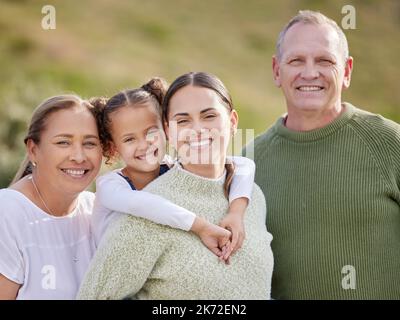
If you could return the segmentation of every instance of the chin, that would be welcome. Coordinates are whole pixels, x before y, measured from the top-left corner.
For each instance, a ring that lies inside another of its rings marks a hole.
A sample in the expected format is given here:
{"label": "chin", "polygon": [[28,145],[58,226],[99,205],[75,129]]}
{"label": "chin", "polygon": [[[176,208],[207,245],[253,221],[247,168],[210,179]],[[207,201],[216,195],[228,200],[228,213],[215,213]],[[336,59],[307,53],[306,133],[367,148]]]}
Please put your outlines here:
{"label": "chin", "polygon": [[78,194],[84,191],[88,188],[88,185],[86,184],[82,185],[83,184],[79,185],[68,185],[70,186],[64,185],[62,189],[65,194]]}
{"label": "chin", "polygon": [[298,102],[296,106],[295,104],[295,109],[299,110],[308,111],[314,111],[321,110],[325,108],[325,104],[321,102],[312,101],[308,101],[300,104]]}
{"label": "chin", "polygon": [[142,165],[137,167],[137,170],[142,172],[149,173],[154,171],[159,170],[160,166],[159,164],[152,165],[148,164],[150,165]]}

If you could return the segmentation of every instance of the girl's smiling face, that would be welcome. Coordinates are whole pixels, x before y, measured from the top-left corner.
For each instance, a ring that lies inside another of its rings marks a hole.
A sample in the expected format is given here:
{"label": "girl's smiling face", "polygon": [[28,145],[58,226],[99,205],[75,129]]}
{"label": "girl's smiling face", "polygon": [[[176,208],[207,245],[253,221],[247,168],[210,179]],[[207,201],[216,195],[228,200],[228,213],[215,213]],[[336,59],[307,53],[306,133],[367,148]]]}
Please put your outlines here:
{"label": "girl's smiling face", "polygon": [[159,170],[160,164],[164,157],[166,141],[160,117],[155,108],[150,102],[138,105],[122,107],[111,114],[111,121],[112,149],[114,154],[120,157],[129,168],[140,172],[149,172]]}

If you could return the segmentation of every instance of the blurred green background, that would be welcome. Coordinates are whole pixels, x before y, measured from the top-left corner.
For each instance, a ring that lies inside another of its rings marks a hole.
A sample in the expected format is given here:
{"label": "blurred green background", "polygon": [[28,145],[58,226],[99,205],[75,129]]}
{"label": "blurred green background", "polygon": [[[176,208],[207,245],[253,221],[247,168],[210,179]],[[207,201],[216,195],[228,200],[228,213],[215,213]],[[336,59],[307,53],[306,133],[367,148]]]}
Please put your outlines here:
{"label": "blurred green background", "polygon": [[[273,84],[271,72],[271,59],[278,34],[287,21],[301,9],[308,9],[320,11],[340,23],[344,16],[341,12],[343,5],[353,5],[356,10],[356,30],[344,30],[348,38],[350,51],[355,60],[351,89],[344,93],[344,99],[367,110],[381,114],[400,123],[399,57],[400,47],[400,1],[367,1],[326,1],[306,0],[290,1],[232,0],[159,0],[112,1],[102,0],[74,1],[47,1],[0,0],[0,188],[8,185],[24,155],[23,137],[33,109],[44,99],[53,95],[73,92],[85,98],[100,95],[112,95],[121,89],[138,86],[153,76],[159,75],[171,82],[179,75],[191,71],[207,71],[215,74],[222,79],[230,91],[239,114],[241,128],[253,128],[258,135],[272,124],[285,110],[283,95]],[[41,26],[43,6],[49,4],[56,6],[56,30],[43,30]]]}

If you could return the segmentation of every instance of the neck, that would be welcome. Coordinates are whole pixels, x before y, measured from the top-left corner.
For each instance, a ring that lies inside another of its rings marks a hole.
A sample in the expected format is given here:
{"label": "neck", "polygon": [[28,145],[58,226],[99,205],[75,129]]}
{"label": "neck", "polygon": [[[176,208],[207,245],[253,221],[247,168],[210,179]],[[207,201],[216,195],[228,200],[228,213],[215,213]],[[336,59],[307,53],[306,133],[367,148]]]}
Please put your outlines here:
{"label": "neck", "polygon": [[160,169],[158,166],[154,171],[146,172],[138,171],[132,168],[126,167],[122,170],[122,171],[124,175],[128,177],[132,182],[137,190],[141,190],[142,189],[148,184],[154,180],[159,176]]}
{"label": "neck", "polygon": [[77,199],[80,194],[69,194],[62,191],[59,192],[45,181],[42,180],[40,176],[36,176],[34,172],[32,175],[33,182],[32,180],[30,180],[31,188],[31,192],[34,203],[44,211],[51,215],[59,217],[67,215],[72,212],[75,208]]}
{"label": "neck", "polygon": [[292,108],[288,108],[288,112],[287,116],[285,120],[285,126],[289,129],[296,131],[309,131],[321,128],[326,126],[330,123],[334,121],[345,109],[343,105],[339,102],[332,107],[328,109],[318,110],[300,110]]}
{"label": "neck", "polygon": [[190,163],[182,165],[183,168],[188,171],[197,175],[208,178],[212,179],[216,179],[221,177],[224,172],[225,168],[225,165],[226,157],[223,157],[216,162],[211,164],[190,164]]}

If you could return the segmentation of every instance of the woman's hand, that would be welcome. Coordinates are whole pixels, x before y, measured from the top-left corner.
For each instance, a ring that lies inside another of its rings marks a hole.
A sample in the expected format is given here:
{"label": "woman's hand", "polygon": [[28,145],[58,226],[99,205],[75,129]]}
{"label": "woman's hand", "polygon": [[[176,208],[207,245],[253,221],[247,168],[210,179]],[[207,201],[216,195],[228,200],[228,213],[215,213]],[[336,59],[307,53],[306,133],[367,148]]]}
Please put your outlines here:
{"label": "woman's hand", "polygon": [[203,218],[197,217],[196,218],[191,229],[195,234],[199,236],[204,245],[222,260],[229,263],[228,259],[231,251],[231,246],[230,239],[232,235],[230,231],[221,227],[211,223]]}
{"label": "woman's hand", "polygon": [[227,230],[231,231],[232,235],[231,240],[231,246],[230,250],[225,250],[224,260],[226,260],[238,250],[242,247],[243,242],[245,238],[245,230],[243,218],[243,214],[238,212],[230,212],[222,219],[219,225],[223,228],[227,229]]}

